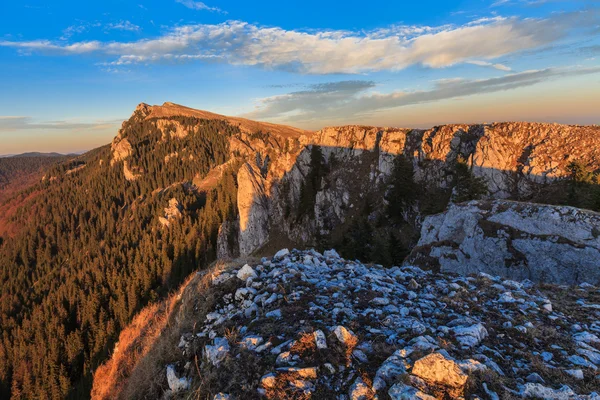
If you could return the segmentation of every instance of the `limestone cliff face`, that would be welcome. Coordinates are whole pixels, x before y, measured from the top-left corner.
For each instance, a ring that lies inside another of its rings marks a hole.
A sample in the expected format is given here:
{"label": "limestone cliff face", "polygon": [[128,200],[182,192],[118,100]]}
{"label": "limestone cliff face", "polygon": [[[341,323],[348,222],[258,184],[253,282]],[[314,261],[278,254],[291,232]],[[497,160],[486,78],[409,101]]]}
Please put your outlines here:
{"label": "limestone cliff face", "polygon": [[[355,126],[329,127],[312,134],[303,135],[298,140],[300,146],[290,150],[275,149],[272,154],[273,163],[269,166],[265,184],[266,191],[263,197],[266,206],[261,211],[267,210],[271,218],[271,225],[282,231],[294,242],[308,243],[316,234],[328,234],[337,226],[345,221],[348,215],[356,211],[355,206],[366,193],[381,192],[381,186],[391,172],[394,158],[400,153],[413,161],[416,180],[422,184],[443,188],[451,187],[453,166],[459,156],[467,161],[475,175],[485,178],[491,198],[506,199],[523,199],[535,192],[541,185],[567,176],[567,166],[571,161],[579,160],[594,168],[600,168],[600,150],[592,143],[600,138],[600,128],[536,123],[497,123],[485,125],[445,125],[426,130]],[[298,204],[302,184],[310,170],[310,146],[319,146],[329,170],[317,191],[314,207],[314,217],[299,224],[285,215]],[[253,244],[245,244],[246,239],[240,237],[240,249],[252,251],[265,244],[253,237]]]}
{"label": "limestone cliff face", "polygon": [[269,238],[269,203],[266,188],[266,182],[257,166],[250,163],[245,163],[238,172],[238,195],[237,199],[239,215],[239,250],[241,254],[245,255],[249,254],[267,242]]}
{"label": "limestone cliff face", "polygon": [[221,260],[230,260],[239,257],[239,245],[238,241],[239,225],[239,220],[235,220],[233,221],[225,221],[220,227],[218,232],[217,251],[217,258]]}
{"label": "limestone cliff face", "polygon": [[409,265],[438,265],[440,270],[466,274],[482,272],[519,280],[528,279],[532,281],[563,284],[600,283],[600,214],[570,207],[554,206],[496,200],[453,205],[444,213],[428,217],[424,220],[420,240],[406,261]]}
{"label": "limestone cliff face", "polygon": [[[535,123],[499,123],[479,125],[444,125],[425,130],[361,126],[328,127],[316,132],[304,131],[296,128],[224,116],[167,103],[157,107],[141,103],[128,123],[150,122],[161,132],[163,141],[174,141],[202,132],[191,125],[184,126],[172,117],[184,116],[205,119],[221,119],[240,129],[238,133],[229,137],[230,160],[242,166],[237,175],[239,227],[237,234],[239,254],[250,254],[267,243],[274,232],[294,243],[312,243],[317,235],[328,235],[349,220],[349,216],[357,213],[366,196],[374,196],[378,206],[383,207],[387,178],[392,170],[394,160],[400,153],[413,162],[416,182],[424,186],[448,189],[452,188],[454,166],[458,157],[465,159],[475,175],[485,178],[491,198],[526,200],[543,185],[566,176],[568,163],[577,159],[595,169],[600,169],[600,148],[595,144],[600,142],[600,127],[593,127]],[[133,149],[122,128],[112,144],[111,165],[121,164],[127,179],[134,180],[144,173],[132,158]],[[311,148],[318,145],[322,154],[325,170],[313,189],[315,193],[306,217],[297,215],[303,187],[311,173]],[[210,181],[212,188],[220,176],[216,170],[205,178],[199,177],[194,183],[201,186],[200,182]],[[172,162],[172,158],[194,157],[184,149],[165,157],[165,162]],[[417,214],[416,225],[422,222]]]}
{"label": "limestone cliff face", "polygon": [[535,189],[536,184],[544,183],[566,176],[568,164],[573,161],[580,161],[597,169],[600,165],[600,149],[597,145],[600,134],[600,127],[591,127],[550,124],[528,123],[500,123],[486,126],[483,135],[477,142],[472,159],[475,173],[486,178],[491,192],[498,198],[507,198],[512,195],[525,196]]}

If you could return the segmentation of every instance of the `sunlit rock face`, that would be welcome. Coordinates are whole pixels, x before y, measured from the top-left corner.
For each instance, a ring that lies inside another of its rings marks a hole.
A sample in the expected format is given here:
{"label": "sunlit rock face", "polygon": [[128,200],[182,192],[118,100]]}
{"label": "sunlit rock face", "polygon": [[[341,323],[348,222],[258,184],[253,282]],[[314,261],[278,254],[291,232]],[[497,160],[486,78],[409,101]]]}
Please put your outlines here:
{"label": "sunlit rock face", "polygon": [[261,174],[260,170],[254,164],[245,163],[238,172],[238,195],[237,200],[238,204],[240,233],[239,238],[240,254],[248,254],[266,242],[269,238],[268,225],[269,212],[267,195],[265,191],[265,181]]}
{"label": "sunlit rock face", "polygon": [[[445,125],[426,130],[359,126],[330,127],[300,136],[293,146],[270,147],[270,163],[266,169],[264,191],[268,206],[269,220],[267,231],[283,232],[293,243],[309,243],[316,234],[327,235],[333,228],[345,222],[365,193],[376,193],[391,173],[395,157],[401,154],[413,162],[416,181],[423,185],[445,188],[451,188],[454,164],[458,158],[466,160],[474,175],[484,178],[491,198],[504,199],[527,199],[543,185],[567,176],[569,162],[578,161],[595,168],[600,168],[600,150],[593,142],[600,139],[600,128],[538,123],[496,123],[480,125]],[[286,210],[297,207],[302,184],[310,170],[311,158],[310,146],[319,146],[327,167],[327,173],[317,190],[313,213],[315,217],[300,223],[286,217]],[[247,238],[241,238],[239,247],[251,252],[265,244],[259,239],[245,245]],[[260,169],[265,165],[251,160]],[[264,213],[264,207],[257,207],[257,212]],[[269,150],[261,147],[260,153]]]}
{"label": "sunlit rock face", "polygon": [[[325,128],[315,132],[284,126],[219,115],[170,103],[155,107],[141,103],[124,126],[149,123],[161,133],[161,142],[181,143],[192,135],[201,134],[201,125],[185,125],[180,121],[181,117],[224,121],[236,129],[236,133],[227,136],[229,159],[196,183],[199,189],[211,189],[223,170],[235,165],[237,170],[239,228],[236,234],[221,235],[219,240],[237,241],[237,248],[232,254],[248,255],[277,238],[283,244],[314,244],[317,237],[326,237],[357,213],[367,193],[380,205],[385,205],[383,197],[395,158],[401,154],[413,163],[414,177],[419,185],[450,190],[453,184],[453,173],[457,159],[465,160],[474,175],[484,178],[491,198],[528,200],[545,184],[568,175],[568,165],[575,160],[594,169],[600,169],[600,148],[594,144],[600,140],[600,127],[533,123],[454,124],[437,126],[430,129],[410,129],[351,125]],[[110,164],[120,169],[129,182],[138,180],[147,174],[137,158],[137,146],[123,127],[112,142]],[[303,187],[312,171],[312,147],[319,147],[325,170],[322,177],[313,185],[314,199],[303,217],[297,214]],[[196,156],[181,149],[164,155],[165,164]],[[422,220],[422,211],[417,205],[411,223],[418,229]],[[223,243],[217,243],[218,248],[225,249]]]}

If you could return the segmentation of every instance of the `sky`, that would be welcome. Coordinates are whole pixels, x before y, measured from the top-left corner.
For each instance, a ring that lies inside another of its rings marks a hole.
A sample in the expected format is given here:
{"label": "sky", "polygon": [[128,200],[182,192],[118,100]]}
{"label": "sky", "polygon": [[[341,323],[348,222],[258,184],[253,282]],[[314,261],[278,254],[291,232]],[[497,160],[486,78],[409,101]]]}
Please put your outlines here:
{"label": "sky", "polygon": [[21,0],[0,2],[0,155],[34,151],[81,152],[109,143],[139,103],[161,104],[167,101],[223,114],[287,124],[313,130],[332,125],[357,124],[425,128],[444,123],[477,123],[520,120],[580,124],[600,124],[600,0],[490,0],[348,1],[305,0],[301,2],[272,1],[188,0],[107,0],[94,2]]}

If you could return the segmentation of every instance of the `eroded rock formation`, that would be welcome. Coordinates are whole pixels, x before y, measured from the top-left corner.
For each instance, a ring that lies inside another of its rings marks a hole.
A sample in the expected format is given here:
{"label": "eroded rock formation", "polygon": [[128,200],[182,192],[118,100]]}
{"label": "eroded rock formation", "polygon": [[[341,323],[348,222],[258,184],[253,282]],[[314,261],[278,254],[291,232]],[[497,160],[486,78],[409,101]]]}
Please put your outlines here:
{"label": "eroded rock formation", "polygon": [[479,201],[466,204],[453,205],[444,213],[428,217],[424,220],[419,242],[407,260],[407,264],[436,266],[442,271],[449,271],[465,274],[481,272],[500,275],[512,279],[571,284],[587,283],[600,284],[600,214],[570,207],[554,206],[504,201]]}

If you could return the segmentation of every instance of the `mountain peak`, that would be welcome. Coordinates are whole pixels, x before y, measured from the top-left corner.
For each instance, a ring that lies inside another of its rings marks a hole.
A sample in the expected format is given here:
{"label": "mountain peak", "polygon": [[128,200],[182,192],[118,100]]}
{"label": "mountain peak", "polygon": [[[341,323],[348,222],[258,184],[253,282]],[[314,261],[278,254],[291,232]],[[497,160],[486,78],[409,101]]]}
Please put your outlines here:
{"label": "mountain peak", "polygon": [[145,103],[141,103],[136,107],[136,111],[144,111],[145,119],[160,118],[166,118],[178,116],[187,116],[210,120],[224,120],[239,127],[243,131],[250,133],[254,133],[258,131],[265,131],[285,137],[292,137],[296,138],[306,134],[313,133],[310,131],[290,126],[260,121],[256,121],[234,116],[227,116],[203,110],[199,110],[170,102],[165,102],[161,105],[149,105]]}

